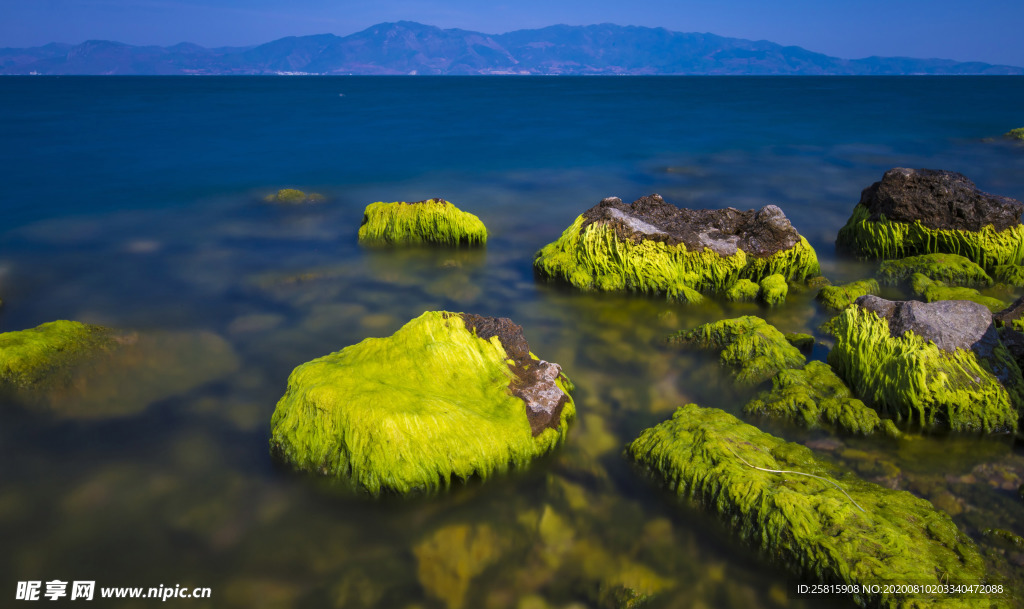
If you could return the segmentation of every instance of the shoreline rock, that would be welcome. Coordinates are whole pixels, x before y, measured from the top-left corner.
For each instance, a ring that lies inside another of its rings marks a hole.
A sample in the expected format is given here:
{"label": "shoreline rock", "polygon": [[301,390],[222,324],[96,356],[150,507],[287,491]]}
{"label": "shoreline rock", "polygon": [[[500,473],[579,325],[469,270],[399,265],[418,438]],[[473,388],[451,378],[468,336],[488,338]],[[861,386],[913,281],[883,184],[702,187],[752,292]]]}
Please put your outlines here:
{"label": "shoreline rock", "polygon": [[413,202],[372,203],[365,208],[363,220],[358,232],[358,239],[361,244],[385,246],[404,245],[435,245],[457,247],[464,246],[473,247],[486,245],[487,229],[477,216],[463,211],[444,199],[437,198]]}
{"label": "shoreline rock", "polygon": [[993,195],[980,191],[969,179],[958,173],[940,170],[895,168],[886,172],[881,180],[863,190],[860,201],[846,224],[838,233],[836,246],[863,259],[891,259],[931,253],[948,253],[962,255],[988,271],[998,265],[1018,263],[1024,255],[1024,226],[1019,223],[1024,204],[1011,198]]}
{"label": "shoreline rock", "polygon": [[545,246],[535,255],[534,267],[540,276],[560,280],[583,290],[619,291],[624,290],[653,294],[666,294],[669,298],[687,302],[697,302],[706,294],[726,292],[742,279],[760,282],[772,275],[781,275],[782,281],[802,281],[819,273],[820,269],[814,249],[796,231],[780,209],[773,205],[744,212],[731,208],[715,210],[693,210],[676,208],[654,193],[627,205],[615,197],[607,198],[577,217],[556,241]]}
{"label": "shoreline rock", "polygon": [[455,479],[483,478],[516,467],[524,467],[535,458],[550,451],[565,439],[576,409],[569,393],[573,387],[558,365],[537,359],[530,351],[520,327],[508,320],[432,310],[412,320],[388,338],[372,338],[298,366],[289,377],[287,391],[278,403],[271,421],[270,449],[274,455],[297,469],[349,481],[353,487],[376,496],[383,492],[403,494],[435,491],[450,486]]}

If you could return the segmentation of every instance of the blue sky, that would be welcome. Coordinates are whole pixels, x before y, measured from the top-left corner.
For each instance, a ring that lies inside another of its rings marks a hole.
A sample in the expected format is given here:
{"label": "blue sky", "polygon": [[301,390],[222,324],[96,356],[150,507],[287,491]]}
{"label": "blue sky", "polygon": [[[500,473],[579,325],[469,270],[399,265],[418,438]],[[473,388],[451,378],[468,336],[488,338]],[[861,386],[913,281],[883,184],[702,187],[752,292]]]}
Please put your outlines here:
{"label": "blue sky", "polygon": [[442,27],[455,27],[493,33],[563,23],[577,25],[607,22],[668,28],[676,31],[701,32],[794,45],[839,57],[858,58],[871,55],[933,57],[1024,66],[1024,3],[1019,0],[887,0],[725,0],[697,2],[682,0],[526,0],[490,2],[477,0],[0,0],[0,46],[34,46],[52,42],[76,43],[89,39],[107,39],[130,43],[167,45],[186,41],[208,46],[233,46],[257,44],[290,35],[325,33],[346,35],[383,21],[411,20]]}

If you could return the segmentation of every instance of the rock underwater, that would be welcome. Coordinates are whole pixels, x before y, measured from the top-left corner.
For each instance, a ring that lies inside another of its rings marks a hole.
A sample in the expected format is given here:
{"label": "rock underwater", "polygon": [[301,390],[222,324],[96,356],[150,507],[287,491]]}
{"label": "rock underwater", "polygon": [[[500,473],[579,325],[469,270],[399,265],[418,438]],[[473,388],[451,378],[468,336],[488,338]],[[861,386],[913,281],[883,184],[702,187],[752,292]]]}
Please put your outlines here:
{"label": "rock underwater", "polygon": [[837,247],[862,258],[875,259],[890,259],[932,253],[948,253],[961,255],[989,271],[998,265],[1018,263],[1024,255],[1024,226],[1019,222],[1024,204],[1011,198],[993,195],[980,191],[969,179],[958,173],[938,170],[895,168],[886,172],[880,181],[863,190],[860,201],[846,224],[838,233]]}
{"label": "rock underwater", "polygon": [[[539,275],[563,281],[583,290],[628,290],[653,294],[666,294],[669,298],[687,302],[699,302],[704,294],[727,292],[743,279],[759,283],[777,274],[759,290],[768,304],[776,304],[786,295],[778,282],[802,281],[819,273],[820,268],[813,248],[792,226],[781,210],[774,205],[744,212],[731,208],[712,210],[681,209],[667,203],[657,193],[627,204],[614,197],[605,199],[581,215],[566,229],[558,240],[545,246],[535,255],[534,266]],[[742,290],[730,292],[728,298],[740,300],[750,298],[751,286],[744,283]]]}
{"label": "rock underwater", "polygon": [[406,245],[485,246],[487,238],[487,229],[477,216],[460,210],[454,205],[444,199],[429,199],[416,202],[375,202],[366,207],[363,220],[358,232],[359,242],[366,245]]}
{"label": "rock underwater", "polygon": [[856,306],[845,309],[830,326],[836,340],[827,361],[863,401],[897,420],[909,420],[925,427],[947,428],[958,431],[1003,432],[1017,430],[1018,410],[1024,403],[1024,384],[1020,369],[1000,340],[992,322],[992,313],[984,306],[973,302],[948,300],[931,303],[912,301],[890,301],[871,295],[858,298]]}
{"label": "rock underwater", "polygon": [[320,203],[325,201],[325,197],[318,193],[310,193],[308,194],[303,191],[296,189],[287,188],[280,190],[276,193],[271,194],[264,197],[264,201],[270,203],[278,203],[290,205],[297,205],[307,203]]}
{"label": "rock underwater", "polygon": [[519,326],[507,319],[434,311],[412,320],[388,338],[370,338],[342,350],[298,366],[289,377],[287,391],[278,403],[271,422],[270,452],[298,469],[346,480],[355,488],[377,496],[381,492],[404,494],[435,491],[450,486],[453,479],[485,478],[514,466],[519,468],[556,447],[565,437],[576,410],[569,392],[573,387],[558,365],[540,360],[532,354]]}
{"label": "rock underwater", "polygon": [[[773,437],[721,410],[689,405],[679,408],[671,419],[641,433],[627,448],[627,455],[661,480],[674,493],[718,515],[747,542],[761,549],[766,556],[798,575],[821,583],[866,584],[976,584],[987,581],[984,563],[976,547],[945,514],[935,509],[929,502],[904,491],[891,490],[846,474],[826,461],[816,458],[808,448]],[[881,592],[853,594],[852,599],[861,607],[973,607],[972,597],[888,594]],[[991,606],[1006,606],[1002,600],[991,599]]]}

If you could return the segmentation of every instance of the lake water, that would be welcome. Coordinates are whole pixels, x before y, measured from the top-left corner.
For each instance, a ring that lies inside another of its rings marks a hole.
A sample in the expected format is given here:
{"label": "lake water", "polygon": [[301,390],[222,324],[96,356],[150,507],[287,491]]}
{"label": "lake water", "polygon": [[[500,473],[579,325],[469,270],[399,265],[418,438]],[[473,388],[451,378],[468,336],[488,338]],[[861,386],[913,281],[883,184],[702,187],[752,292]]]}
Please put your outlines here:
{"label": "lake water", "polygon": [[[138,331],[140,343],[126,369],[55,402],[46,414],[8,402],[0,404],[0,605],[12,602],[18,580],[96,580],[97,586],[210,587],[213,599],[167,601],[179,607],[573,608],[602,606],[601,589],[629,576],[661,591],[652,606],[720,608],[827,607],[838,603],[794,598],[792,579],[734,538],[717,520],[674,501],[621,458],[622,445],[688,401],[739,413],[750,394],[737,390],[712,357],[675,351],[662,343],[669,333],[715,319],[758,313],[785,331],[813,331],[826,317],[806,292],[776,310],[714,301],[692,307],[636,296],[583,294],[534,280],[531,257],[584,211],[608,195],[630,201],[656,191],[676,206],[747,209],[777,203],[817,250],[825,275],[840,282],[869,275],[873,266],[836,258],[833,239],[866,187],[896,166],[959,170],[989,192],[1024,200],[1024,148],[997,140],[1001,133],[1024,124],[1024,78],[673,78],[386,78],[5,78],[0,83],[0,331],[20,330],[56,319],[72,319]],[[522,326],[535,354],[560,364],[577,385],[578,418],[565,446],[527,471],[411,501],[355,498],[327,483],[288,472],[268,455],[269,418],[294,366],[372,336],[386,336],[427,309],[510,317]],[[839,437],[780,423],[755,421],[762,429],[811,446],[871,479],[916,493],[943,507],[987,552],[993,568],[1020,578],[1024,556],[981,535],[988,526],[1023,532],[1024,453],[1004,437],[922,437],[900,442]],[[491,230],[487,251],[364,251],[355,241],[364,206],[375,201],[418,200],[440,196],[479,216]],[[326,203],[283,208],[261,199],[285,186],[323,193]],[[158,600],[118,600],[101,606],[150,607]]]}

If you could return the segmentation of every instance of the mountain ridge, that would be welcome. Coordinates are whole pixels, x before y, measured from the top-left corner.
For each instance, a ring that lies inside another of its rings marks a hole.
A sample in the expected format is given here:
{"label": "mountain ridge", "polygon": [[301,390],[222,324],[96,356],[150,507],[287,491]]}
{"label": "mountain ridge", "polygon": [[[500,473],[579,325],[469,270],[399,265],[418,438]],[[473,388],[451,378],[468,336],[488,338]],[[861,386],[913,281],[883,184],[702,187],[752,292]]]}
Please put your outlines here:
{"label": "mountain ridge", "polygon": [[32,48],[0,48],[0,74],[91,75],[264,75],[268,74],[445,75],[857,75],[1024,75],[1024,67],[949,60],[875,56],[858,59],[836,58],[796,46],[719,36],[711,33],[687,33],[641,26],[621,26],[607,23],[584,26],[558,25],[493,34],[457,29],[445,29],[409,21],[381,23],[346,36],[324,34],[285,37],[255,46],[206,48],[185,41],[168,47],[136,46],[113,41],[89,40],[77,45],[54,43]]}

